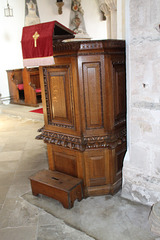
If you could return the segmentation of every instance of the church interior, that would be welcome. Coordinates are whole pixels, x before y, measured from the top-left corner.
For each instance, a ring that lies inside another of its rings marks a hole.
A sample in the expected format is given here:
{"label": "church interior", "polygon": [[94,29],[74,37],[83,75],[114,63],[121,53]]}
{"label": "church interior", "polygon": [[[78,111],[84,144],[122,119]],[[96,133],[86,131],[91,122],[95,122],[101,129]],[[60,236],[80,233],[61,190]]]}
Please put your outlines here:
{"label": "church interior", "polygon": [[116,240],[120,239],[129,240],[160,240],[160,143],[159,139],[160,125],[160,89],[159,85],[160,53],[160,0],[135,1],[131,0],[46,0],[0,1],[1,16],[0,43],[1,57],[0,82],[0,238],[4,240],[46,240],[79,239]]}

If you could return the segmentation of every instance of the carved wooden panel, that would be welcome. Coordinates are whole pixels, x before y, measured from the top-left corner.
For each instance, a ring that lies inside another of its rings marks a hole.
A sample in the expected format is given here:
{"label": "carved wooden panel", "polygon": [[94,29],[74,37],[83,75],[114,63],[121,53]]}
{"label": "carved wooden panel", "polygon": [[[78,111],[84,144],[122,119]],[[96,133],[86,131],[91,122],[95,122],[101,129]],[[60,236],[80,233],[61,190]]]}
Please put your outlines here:
{"label": "carved wooden panel", "polygon": [[76,177],[78,176],[77,169],[77,164],[76,155],[72,154],[68,154],[65,152],[60,152],[55,150],[53,153],[54,162],[55,170],[57,170],[57,171],[65,173],[70,175]]}
{"label": "carved wooden panel", "polygon": [[66,127],[73,128],[74,124],[74,108],[73,95],[72,76],[71,69],[69,65],[66,65],[62,66],[56,66],[49,69],[47,79],[46,77],[46,82],[45,86],[47,89],[46,93],[48,94],[47,99],[48,112],[49,118],[49,124],[58,126],[62,127]]}
{"label": "carved wooden panel", "polygon": [[41,68],[41,78],[44,104],[45,126],[44,130],[38,138],[43,140],[48,146],[49,166],[51,170],[56,170],[83,179],[85,196],[91,196],[116,192],[121,187],[121,172],[126,146],[125,104],[126,87],[125,84],[125,42],[118,40],[106,40],[102,41],[95,41],[64,43],[55,42],[53,47],[54,53],[55,65]]}
{"label": "carved wooden panel", "polygon": [[103,114],[102,95],[102,86],[100,70],[100,63],[98,62],[96,62],[91,63],[84,63],[83,66],[83,72],[84,80],[83,78],[84,85],[84,89],[85,107],[86,127],[88,129],[97,128],[101,128],[103,124]]}
{"label": "carved wooden panel", "polygon": [[94,152],[96,151],[91,151],[86,154],[85,162],[86,170],[86,174],[87,182],[88,186],[98,186],[106,184],[106,163],[104,151],[100,151]]}
{"label": "carved wooden panel", "polygon": [[66,103],[65,86],[65,72],[60,72],[62,73],[54,73],[54,76],[51,75],[50,82],[50,91],[52,98],[51,97],[52,110],[52,114],[54,119],[58,118],[62,118],[67,119],[67,108]]}
{"label": "carved wooden panel", "polygon": [[125,72],[125,68],[124,63],[123,63],[117,62],[119,63],[114,63],[114,69],[113,67],[114,75],[114,83],[113,81],[114,87],[114,107],[115,121],[115,125],[116,125],[124,121],[125,121],[126,115],[125,117],[126,111],[126,83]]}

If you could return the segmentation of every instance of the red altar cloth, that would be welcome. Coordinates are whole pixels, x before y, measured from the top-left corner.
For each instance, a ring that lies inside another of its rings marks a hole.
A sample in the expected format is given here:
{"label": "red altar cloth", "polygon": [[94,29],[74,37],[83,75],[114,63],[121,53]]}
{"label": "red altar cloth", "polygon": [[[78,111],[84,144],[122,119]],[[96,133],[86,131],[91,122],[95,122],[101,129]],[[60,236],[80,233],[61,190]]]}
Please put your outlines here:
{"label": "red altar cloth", "polygon": [[69,29],[63,26],[63,25],[56,21],[51,21],[53,22],[49,22],[28,26],[27,26],[23,28],[21,44],[22,45],[23,63],[24,67],[31,66],[51,65],[54,64],[53,51],[53,39],[58,39],[58,37],[61,39],[69,38],[73,38],[74,37],[74,33]]}

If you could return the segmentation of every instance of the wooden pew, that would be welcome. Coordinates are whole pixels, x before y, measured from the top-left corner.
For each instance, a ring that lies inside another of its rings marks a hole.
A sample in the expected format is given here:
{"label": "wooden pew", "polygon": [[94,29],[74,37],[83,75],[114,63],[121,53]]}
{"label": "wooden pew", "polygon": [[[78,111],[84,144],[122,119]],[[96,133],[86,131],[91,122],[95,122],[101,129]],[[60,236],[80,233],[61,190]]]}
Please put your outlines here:
{"label": "wooden pew", "polygon": [[37,68],[24,68],[23,71],[23,81],[24,85],[25,103],[27,105],[38,106],[38,102],[39,104],[41,101],[41,91],[40,84],[39,73],[39,69]]}
{"label": "wooden pew", "polygon": [[10,95],[11,100],[10,101],[11,103],[24,104],[24,88],[22,72],[24,70],[20,69],[16,69],[12,70],[7,70],[8,80]]}

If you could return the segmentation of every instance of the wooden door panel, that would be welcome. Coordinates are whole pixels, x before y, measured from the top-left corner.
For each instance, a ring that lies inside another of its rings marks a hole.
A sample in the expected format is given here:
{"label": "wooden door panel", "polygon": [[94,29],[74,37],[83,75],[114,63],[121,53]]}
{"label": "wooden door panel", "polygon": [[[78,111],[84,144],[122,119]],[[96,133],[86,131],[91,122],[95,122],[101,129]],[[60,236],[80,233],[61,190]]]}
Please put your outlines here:
{"label": "wooden door panel", "polygon": [[85,111],[86,123],[86,128],[88,129],[101,128],[103,124],[103,114],[102,95],[102,85],[100,73],[100,63],[98,62],[94,63],[84,63],[83,66],[83,72],[84,80],[83,78],[84,86]]}
{"label": "wooden door panel", "polygon": [[126,85],[125,70],[125,66],[121,64],[115,64],[113,69],[114,73],[113,75],[114,95],[114,109],[115,121],[115,125],[116,125],[125,120],[126,116]]}
{"label": "wooden door panel", "polygon": [[51,96],[52,114],[54,119],[62,118],[67,119],[67,109],[66,102],[65,85],[65,74],[61,76],[59,73],[57,76],[55,76],[51,77],[50,82],[50,88]]}
{"label": "wooden door panel", "polygon": [[101,151],[91,151],[87,153],[86,152],[85,160],[86,178],[87,185],[91,187],[96,186],[105,185],[107,181],[107,170],[106,172],[107,164],[105,155],[105,151],[103,150]]}
{"label": "wooden door panel", "polygon": [[76,177],[78,176],[77,169],[77,160],[75,155],[59,152],[54,151],[53,154],[55,170],[57,170],[57,171],[65,173],[70,175]]}
{"label": "wooden door panel", "polygon": [[79,56],[78,59],[79,82],[80,82],[79,88],[80,92],[81,111],[82,125],[85,136],[90,135],[104,134],[104,125],[106,120],[104,120],[104,115],[106,114],[105,99],[105,81],[104,60],[104,56],[100,55],[96,55],[92,56]]}
{"label": "wooden door panel", "polygon": [[71,69],[70,65],[61,65],[59,66],[54,66],[48,69],[48,72],[45,85],[46,88],[48,93],[48,96],[46,96],[46,102],[48,114],[48,124],[54,126],[62,127],[67,128],[74,128],[75,121],[74,118],[74,110],[73,91],[72,76]]}

